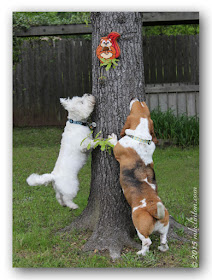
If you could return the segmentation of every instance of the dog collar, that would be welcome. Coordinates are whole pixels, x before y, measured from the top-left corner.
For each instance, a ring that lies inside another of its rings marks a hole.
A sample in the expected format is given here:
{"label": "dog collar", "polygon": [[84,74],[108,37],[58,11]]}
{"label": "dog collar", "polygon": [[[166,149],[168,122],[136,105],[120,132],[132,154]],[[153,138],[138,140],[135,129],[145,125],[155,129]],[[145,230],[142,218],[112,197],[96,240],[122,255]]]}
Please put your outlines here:
{"label": "dog collar", "polygon": [[89,123],[87,122],[75,121],[71,119],[68,119],[70,123],[75,124],[84,125],[82,126],[87,126],[91,129],[94,129],[96,127],[96,123],[95,122]]}
{"label": "dog collar", "polygon": [[141,143],[145,143],[149,145],[150,145],[152,140],[148,140],[142,139],[138,137],[131,135],[126,135],[131,138],[132,138],[132,139],[137,141]]}

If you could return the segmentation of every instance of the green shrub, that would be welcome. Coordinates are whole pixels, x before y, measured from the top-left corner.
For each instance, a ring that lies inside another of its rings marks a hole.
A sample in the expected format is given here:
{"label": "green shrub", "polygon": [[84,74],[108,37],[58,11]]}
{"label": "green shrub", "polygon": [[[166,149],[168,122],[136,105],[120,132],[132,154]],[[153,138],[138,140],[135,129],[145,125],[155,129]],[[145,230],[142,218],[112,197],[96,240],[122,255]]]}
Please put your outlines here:
{"label": "green shrub", "polygon": [[163,112],[156,110],[155,110],[151,112],[151,117],[154,123],[154,128],[157,138],[162,139],[167,139],[172,141],[177,145],[184,147],[190,146],[194,146],[199,144],[199,118],[197,117],[189,117],[185,115],[177,116],[175,116],[172,110],[168,110],[167,112]]}

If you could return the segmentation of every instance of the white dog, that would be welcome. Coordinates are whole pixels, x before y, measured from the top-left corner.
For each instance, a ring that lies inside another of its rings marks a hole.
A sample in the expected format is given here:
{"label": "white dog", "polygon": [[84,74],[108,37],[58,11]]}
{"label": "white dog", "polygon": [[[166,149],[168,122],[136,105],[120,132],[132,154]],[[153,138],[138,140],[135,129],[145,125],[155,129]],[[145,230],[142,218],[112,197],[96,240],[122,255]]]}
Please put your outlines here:
{"label": "white dog", "polygon": [[68,112],[68,119],[62,136],[60,152],[53,171],[49,174],[37,175],[39,174],[32,174],[27,178],[27,182],[30,186],[34,186],[52,183],[53,187],[56,192],[56,197],[59,203],[63,206],[67,206],[73,209],[79,208],[72,200],[76,196],[79,189],[78,173],[85,163],[88,155],[87,146],[91,142],[91,149],[93,146],[91,132],[87,122],[87,119],[93,111],[95,103],[95,97],[84,93],[83,97],[74,97],[71,99],[60,98],[60,102]]}

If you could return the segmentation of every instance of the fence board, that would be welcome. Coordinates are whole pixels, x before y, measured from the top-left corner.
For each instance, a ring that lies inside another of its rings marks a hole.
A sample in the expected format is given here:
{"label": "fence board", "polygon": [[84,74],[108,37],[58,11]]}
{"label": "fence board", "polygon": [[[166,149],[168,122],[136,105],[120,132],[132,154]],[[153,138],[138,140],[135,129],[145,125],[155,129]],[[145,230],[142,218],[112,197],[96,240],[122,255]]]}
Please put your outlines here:
{"label": "fence board", "polygon": [[[155,36],[154,40],[155,42],[154,41],[155,49],[155,58],[158,58],[154,60],[156,60],[156,69],[157,79],[156,77],[157,82],[163,80],[163,73],[162,69],[163,61],[163,54],[161,46],[161,41],[160,36]],[[154,83],[156,83],[155,81]]]}
{"label": "fence board", "polygon": [[191,80],[190,75],[189,67],[190,63],[190,59],[189,46],[189,36],[185,36],[183,42],[183,58],[184,66],[183,64],[184,68],[184,80],[189,80],[187,81]]}
{"label": "fence board", "polygon": [[[149,39],[149,50],[148,54],[149,60],[150,76],[149,83],[153,83],[157,80],[156,77],[156,68],[157,70],[156,65],[157,57],[155,47],[154,40],[155,42],[155,36],[151,36]],[[154,57],[156,59],[150,59]]]}
{"label": "fence board", "polygon": [[171,83],[175,82],[176,80],[176,57],[172,54],[175,53],[176,55],[176,50],[175,45],[176,37],[174,36],[169,36],[169,40],[168,38],[169,43],[168,58],[168,63],[169,75],[168,82]]}
{"label": "fence board", "polygon": [[169,57],[170,53],[169,46],[169,42],[168,37],[164,37],[162,41],[163,55],[163,70],[164,74],[163,75],[163,79],[164,83],[168,83],[169,81],[169,62],[170,64]]}
{"label": "fence board", "polygon": [[[196,53],[196,49],[194,36],[191,36],[189,42],[189,47],[188,45],[190,52],[190,58],[189,65],[191,73],[191,82],[194,83],[195,83],[196,75],[195,76],[196,70],[196,60],[197,58]],[[192,66],[193,64],[193,68],[192,70]]]}
{"label": "fence board", "polygon": [[176,82],[179,82],[184,81],[183,70],[184,61],[183,58],[183,52],[182,47],[183,41],[182,36],[178,36],[180,35],[176,36],[176,48],[177,52],[176,53],[177,69],[177,73]]}
{"label": "fence board", "polygon": [[163,112],[167,111],[168,109],[168,98],[167,93],[162,93],[160,94],[159,103],[159,109]]}
{"label": "fence board", "polygon": [[[37,80],[39,79],[38,75],[40,75],[40,65],[38,61],[39,55],[39,50],[40,46],[38,45],[36,41],[33,40],[32,43],[33,54],[32,55],[34,62],[34,67],[32,70],[33,74],[32,75],[32,83],[33,87],[32,92],[33,103],[34,105],[32,109],[33,110],[34,120],[39,122],[39,120],[38,118],[40,114],[40,105],[41,107],[40,101],[39,88]],[[18,94],[18,91],[17,92]]]}
{"label": "fence board", "polygon": [[150,94],[146,93],[146,101],[145,101],[148,107],[150,108]]}
{"label": "fence board", "polygon": [[169,93],[168,96],[168,108],[174,111],[174,114],[177,115],[177,93]]}
{"label": "fence board", "polygon": [[195,113],[196,108],[196,104],[194,103],[196,103],[195,98],[196,100],[196,95],[193,93],[187,93],[187,115],[190,116],[194,116],[196,112]]}
{"label": "fence board", "polygon": [[196,115],[199,116],[199,95],[200,94],[196,93]]}
{"label": "fence board", "polygon": [[196,35],[195,38],[195,45],[197,50],[196,51],[196,60],[197,66],[196,64],[196,69],[195,74],[196,72],[196,77],[195,82],[196,84],[199,83],[199,35]]}
{"label": "fence board", "polygon": [[149,76],[150,71],[149,68],[149,39],[148,37],[144,37],[143,40],[143,56],[145,68],[144,73],[145,82],[147,85],[150,81]]}
{"label": "fence board", "polygon": [[187,100],[186,95],[185,93],[178,93],[177,96],[177,109],[178,115],[185,114],[187,114],[187,104],[186,106],[187,101],[185,100]]}
{"label": "fence board", "polygon": [[157,110],[159,105],[158,102],[158,96],[156,95],[151,95],[150,93],[149,97],[149,101],[150,111],[154,110],[155,108]]}

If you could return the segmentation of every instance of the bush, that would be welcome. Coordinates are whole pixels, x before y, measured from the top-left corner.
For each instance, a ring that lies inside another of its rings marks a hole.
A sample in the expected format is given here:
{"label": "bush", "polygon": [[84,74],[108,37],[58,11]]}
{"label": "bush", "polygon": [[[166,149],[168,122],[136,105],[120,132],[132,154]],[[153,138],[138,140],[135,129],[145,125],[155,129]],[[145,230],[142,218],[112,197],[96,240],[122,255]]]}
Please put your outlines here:
{"label": "bush", "polygon": [[151,112],[151,117],[154,123],[154,128],[157,138],[162,139],[167,139],[173,141],[176,145],[184,147],[190,146],[194,146],[199,144],[199,118],[197,117],[189,117],[185,115],[177,116],[175,116],[172,110],[168,110],[167,112],[163,112],[156,110],[155,110]]}

